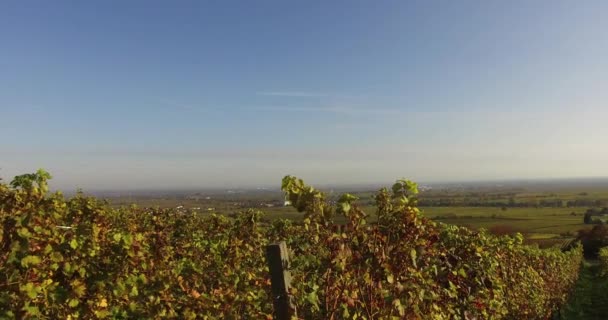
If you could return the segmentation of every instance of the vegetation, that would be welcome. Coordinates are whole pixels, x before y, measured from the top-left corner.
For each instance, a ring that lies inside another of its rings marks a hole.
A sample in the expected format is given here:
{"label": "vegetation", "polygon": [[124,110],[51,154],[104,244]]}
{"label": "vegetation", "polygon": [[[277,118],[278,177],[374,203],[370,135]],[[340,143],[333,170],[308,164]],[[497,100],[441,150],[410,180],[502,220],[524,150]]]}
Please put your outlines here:
{"label": "vegetation", "polygon": [[606,278],[602,271],[603,268],[595,262],[587,261],[583,265],[580,276],[570,300],[560,313],[560,319],[569,320],[589,320],[606,319],[608,314],[608,297],[606,293],[608,290],[608,278]]}
{"label": "vegetation", "polygon": [[608,276],[608,247],[604,247],[599,250],[599,252],[598,256],[600,271],[601,275],[605,277]]}
{"label": "vegetation", "polygon": [[584,249],[585,257],[592,259],[597,259],[599,252],[602,247],[608,246],[608,229],[603,225],[595,225],[592,229],[588,230],[586,229],[580,230],[577,238],[581,243]]}
{"label": "vegetation", "polygon": [[[542,246],[559,245],[563,240],[576,238],[577,232],[582,229],[591,229],[593,224],[584,224],[585,213],[591,210],[600,212],[600,207],[608,203],[608,190],[605,183],[566,181],[534,184],[519,182],[508,185],[479,184],[461,185],[438,185],[433,188],[421,187],[418,205],[425,216],[434,220],[475,229],[492,229],[507,226],[524,235],[526,243],[537,243]],[[122,194],[121,198],[115,195],[108,200],[115,206],[126,205],[134,202],[143,207],[159,206],[165,208],[189,208],[204,214],[216,213],[229,214],[250,208],[257,208],[265,212],[265,217],[269,219],[288,219],[299,222],[303,221],[303,215],[290,206],[283,206],[284,196],[279,190],[271,189],[259,190],[197,190],[169,193],[136,193],[133,197]],[[364,191],[371,186],[359,186],[350,188],[334,189],[327,189],[327,200],[334,205],[339,198],[340,192],[353,192],[359,199],[355,202],[363,211],[373,213],[376,209],[374,197],[375,192]],[[332,220],[336,223],[346,223],[348,219],[339,215]],[[376,216],[371,215],[367,220],[374,223]],[[602,216],[593,216],[594,222],[599,222]],[[562,202],[563,206],[554,206],[558,202]],[[437,206],[440,202],[448,206]]]}
{"label": "vegetation", "polygon": [[600,210],[598,210],[594,208],[588,210],[587,211],[584,215],[584,223],[587,224],[603,224],[605,220],[605,217],[608,216],[608,208],[604,208]]}
{"label": "vegetation", "polygon": [[[292,252],[292,295],[300,317],[307,319],[351,318],[514,319],[546,319],[564,304],[577,279],[582,257],[582,247],[576,246],[566,253],[556,249],[543,250],[524,245],[522,235],[497,237],[480,231],[434,222],[423,216],[417,206],[417,185],[401,179],[390,189],[381,189],[375,196],[375,220],[359,208],[355,196],[344,194],[331,206],[324,194],[293,177],[285,177],[282,187],[294,207],[304,215],[301,222],[279,219],[267,222],[259,211],[244,211],[234,216],[204,215],[169,209],[112,208],[105,202],[80,194],[68,200],[60,193],[48,194],[47,173],[40,171],[35,174],[17,177],[10,185],[0,184],[0,306],[0,318],[157,318],[161,317],[214,319],[269,318],[272,312],[268,272],[263,255],[265,244],[285,240]],[[346,223],[344,231],[335,231],[334,219],[341,216]]]}
{"label": "vegetation", "polygon": [[[524,183],[500,186],[492,186],[488,185],[482,186],[451,186],[425,192],[425,197],[420,202],[420,206],[431,207],[439,206],[443,207],[452,206],[514,208],[551,208],[600,207],[608,205],[608,194],[605,187],[600,184],[568,182],[562,184],[540,183],[536,186]],[[580,190],[588,190],[583,192]]]}

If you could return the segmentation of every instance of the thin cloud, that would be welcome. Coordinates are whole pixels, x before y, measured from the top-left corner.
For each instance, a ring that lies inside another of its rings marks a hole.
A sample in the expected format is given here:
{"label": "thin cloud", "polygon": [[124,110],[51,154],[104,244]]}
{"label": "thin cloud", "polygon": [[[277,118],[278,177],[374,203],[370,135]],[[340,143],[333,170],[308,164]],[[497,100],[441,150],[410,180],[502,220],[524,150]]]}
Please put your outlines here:
{"label": "thin cloud", "polygon": [[368,97],[367,95],[355,94],[329,93],[318,92],[302,91],[262,91],[254,93],[259,96],[276,97],[282,97],[305,98],[314,98],[337,99],[359,99]]}
{"label": "thin cloud", "polygon": [[401,109],[384,108],[366,107],[338,106],[331,106],[321,107],[317,106],[305,107],[279,106],[266,106],[262,107],[257,107],[256,110],[269,111],[300,112],[328,113],[354,116],[359,115],[397,115],[410,113]]}

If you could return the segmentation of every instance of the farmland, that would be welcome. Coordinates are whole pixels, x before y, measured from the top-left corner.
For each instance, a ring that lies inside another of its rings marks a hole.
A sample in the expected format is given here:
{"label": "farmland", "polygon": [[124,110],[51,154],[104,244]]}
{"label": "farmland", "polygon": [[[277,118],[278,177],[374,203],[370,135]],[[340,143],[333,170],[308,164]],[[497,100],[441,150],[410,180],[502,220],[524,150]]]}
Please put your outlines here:
{"label": "farmland", "polygon": [[[545,244],[554,244],[566,239],[573,238],[580,229],[587,229],[591,226],[583,223],[583,215],[590,208],[608,205],[608,180],[599,179],[589,180],[563,180],[539,182],[512,182],[508,184],[449,184],[423,190],[420,194],[420,208],[423,215],[437,221],[477,229],[501,229],[524,234],[527,241]],[[175,208],[179,207],[205,214],[218,213],[227,215],[246,208],[255,208],[265,212],[267,219],[278,219],[282,218],[298,221],[303,220],[303,215],[290,206],[284,206],[284,195],[278,190],[269,189],[264,191],[254,190],[227,191],[217,190],[210,192],[183,192],[163,196],[142,194],[135,197],[121,196],[108,197],[110,202],[116,208],[134,203],[141,207]],[[375,191],[368,191],[371,187],[362,186],[348,191],[359,198],[357,204],[374,219],[375,208],[372,197]],[[334,195],[333,202],[342,190],[327,188],[327,192]],[[337,222],[345,222],[337,216]]]}

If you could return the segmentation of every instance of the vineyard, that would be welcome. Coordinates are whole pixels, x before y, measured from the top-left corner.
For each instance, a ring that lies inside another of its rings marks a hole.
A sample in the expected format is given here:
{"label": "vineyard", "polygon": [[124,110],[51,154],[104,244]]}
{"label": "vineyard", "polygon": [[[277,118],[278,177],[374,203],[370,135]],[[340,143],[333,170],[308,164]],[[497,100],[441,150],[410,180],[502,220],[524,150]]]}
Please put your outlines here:
{"label": "vineyard", "polygon": [[[566,302],[577,280],[582,259],[582,249],[579,245],[566,252],[523,245],[521,236],[496,237],[483,232],[434,222],[424,217],[417,207],[417,184],[399,179],[392,187],[379,190],[375,196],[376,212],[364,213],[355,203],[356,197],[345,193],[333,207],[321,192],[290,176],[284,177],[282,186],[287,198],[304,217],[303,223],[280,219],[269,220],[259,211],[245,211],[231,216],[184,213],[173,210],[130,207],[113,209],[104,201],[80,194],[68,199],[60,193],[48,193],[47,172],[18,176],[9,184],[0,184],[0,319],[48,318],[52,319],[99,318],[128,319],[174,318],[185,319],[272,319],[273,307],[269,273],[265,258],[265,246],[283,240],[290,250],[292,282],[291,298],[301,319],[547,319]],[[346,217],[347,225],[339,226],[332,221],[337,216]],[[374,213],[373,223],[367,220]]]}

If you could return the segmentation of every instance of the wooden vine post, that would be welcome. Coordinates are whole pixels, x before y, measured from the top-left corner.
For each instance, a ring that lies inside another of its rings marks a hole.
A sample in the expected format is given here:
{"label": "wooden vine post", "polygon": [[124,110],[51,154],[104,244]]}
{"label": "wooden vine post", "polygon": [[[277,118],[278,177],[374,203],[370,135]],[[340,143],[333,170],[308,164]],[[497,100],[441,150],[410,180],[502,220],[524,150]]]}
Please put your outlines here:
{"label": "wooden vine post", "polygon": [[291,274],[289,270],[289,259],[287,246],[285,242],[281,240],[281,242],[269,245],[266,248],[266,257],[270,273],[272,296],[274,309],[273,318],[276,320],[291,320],[296,314],[296,308],[289,294],[291,278]]}

